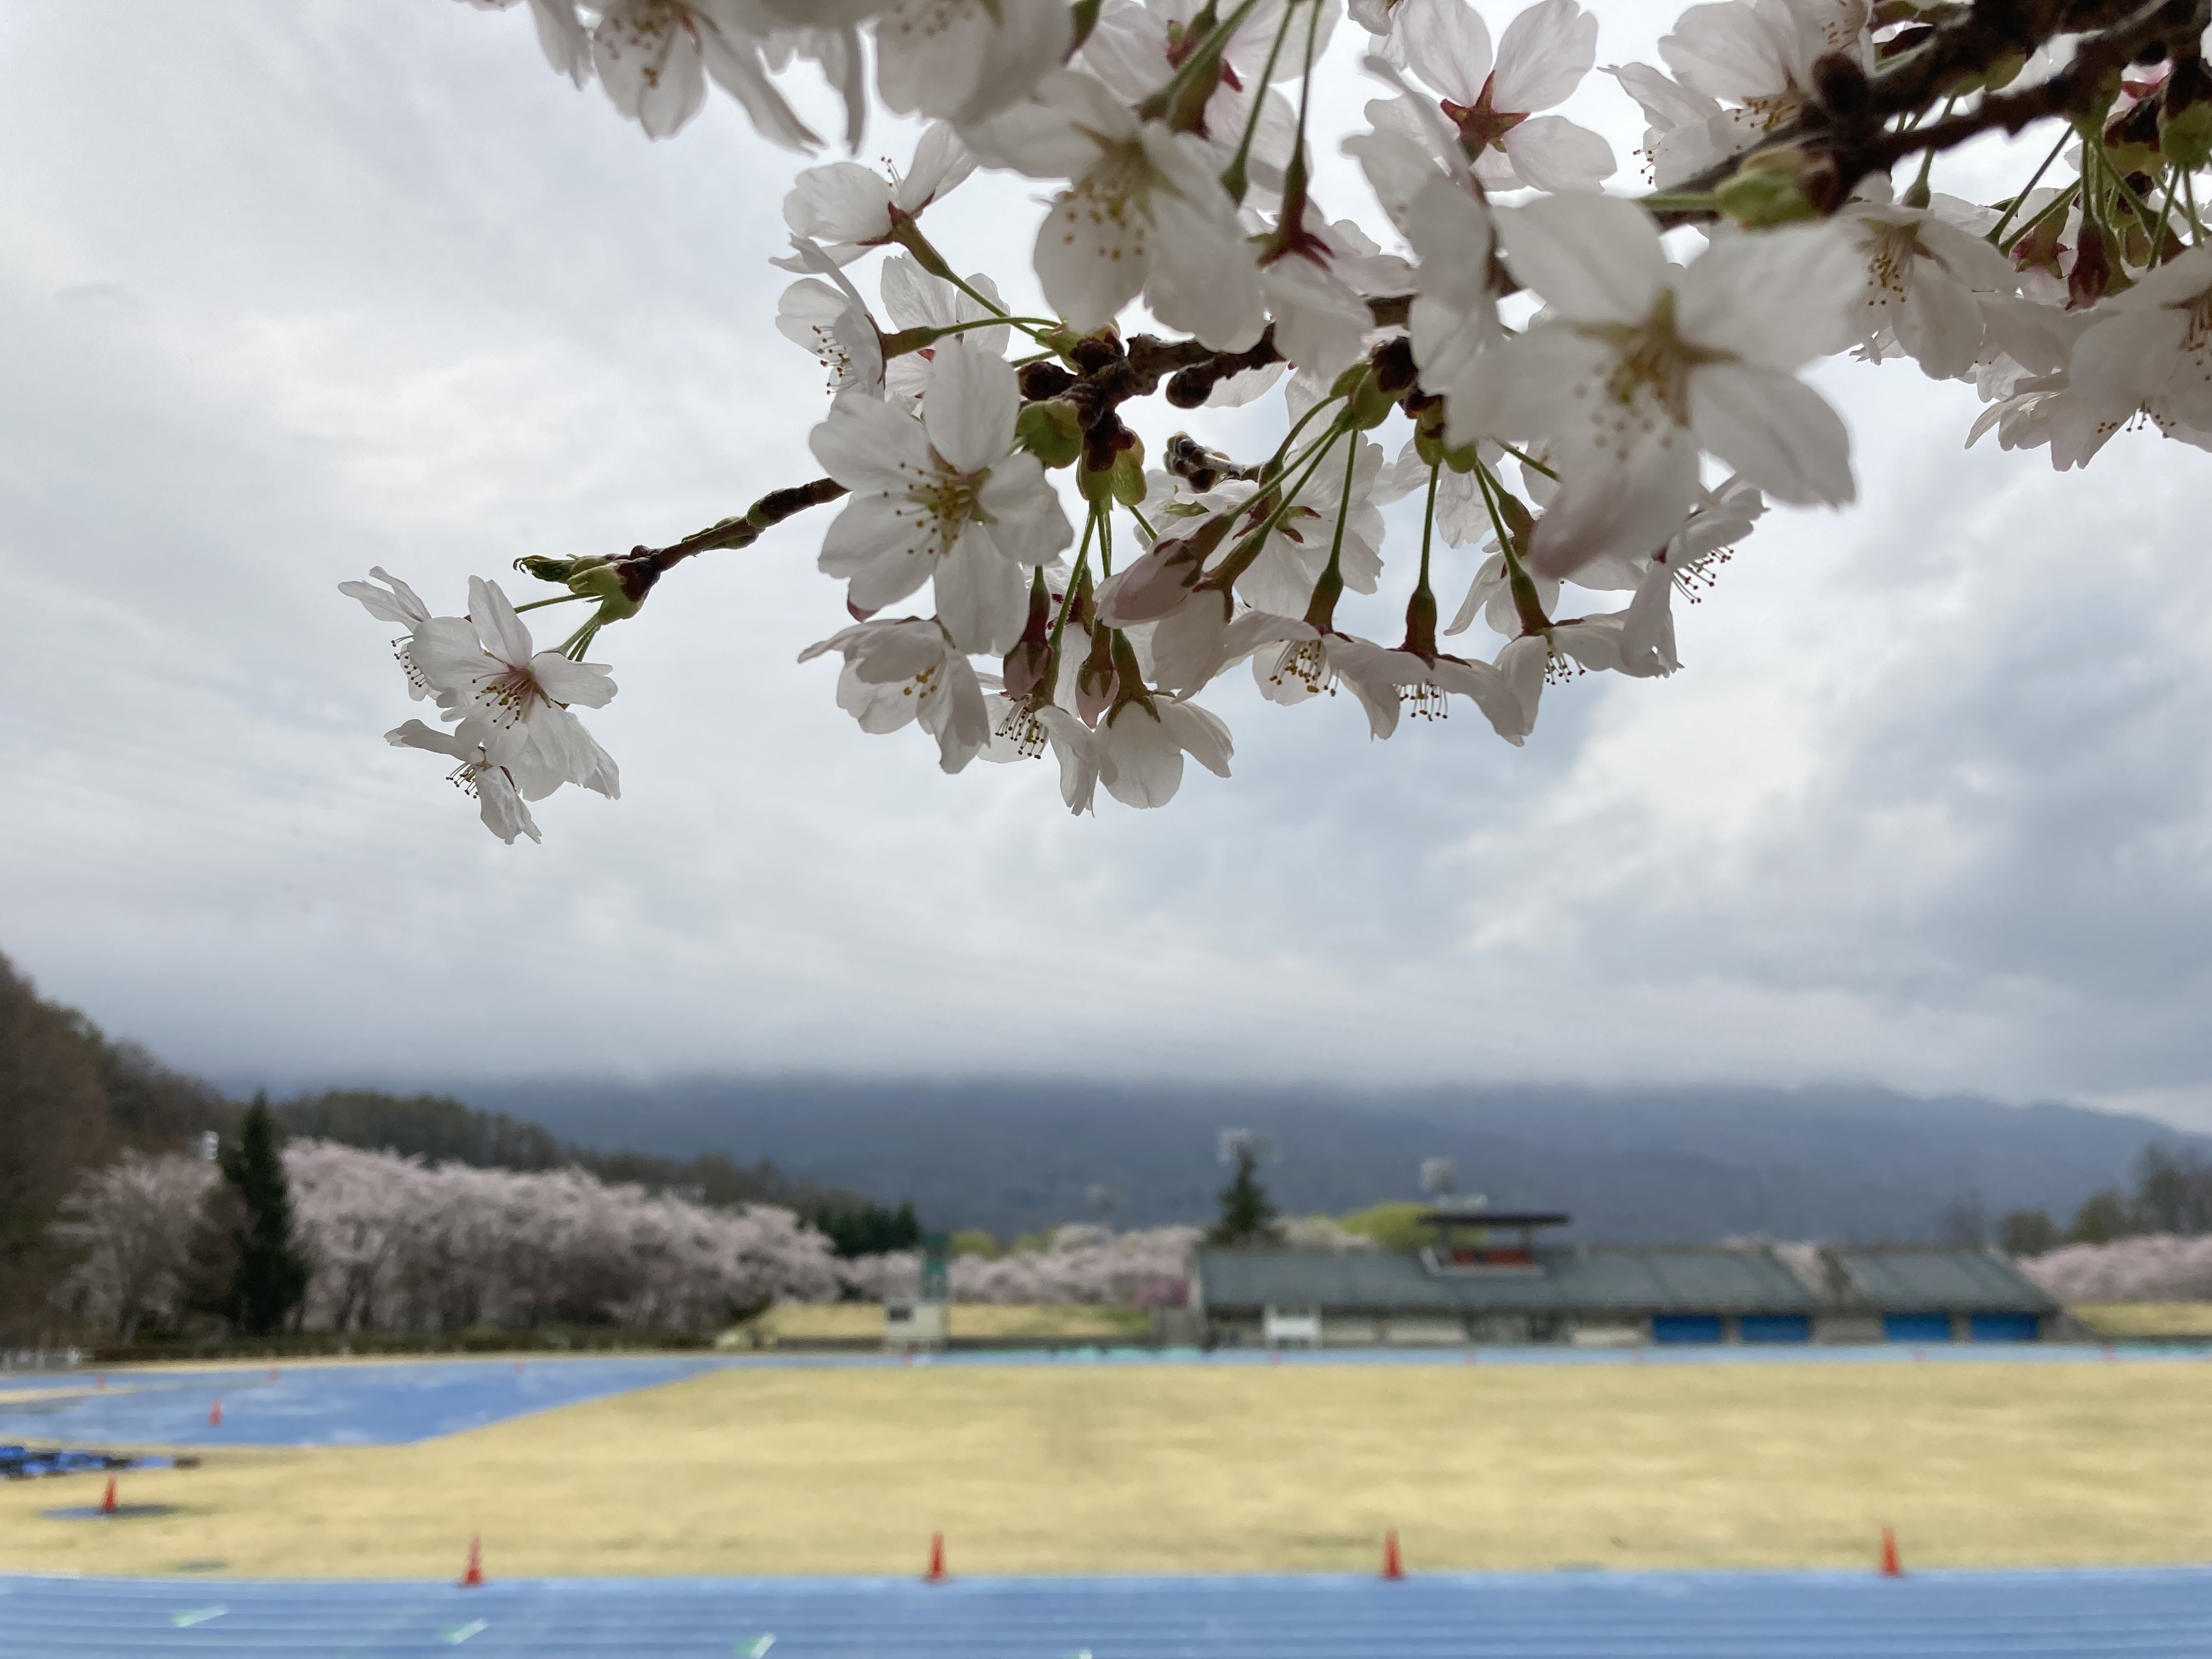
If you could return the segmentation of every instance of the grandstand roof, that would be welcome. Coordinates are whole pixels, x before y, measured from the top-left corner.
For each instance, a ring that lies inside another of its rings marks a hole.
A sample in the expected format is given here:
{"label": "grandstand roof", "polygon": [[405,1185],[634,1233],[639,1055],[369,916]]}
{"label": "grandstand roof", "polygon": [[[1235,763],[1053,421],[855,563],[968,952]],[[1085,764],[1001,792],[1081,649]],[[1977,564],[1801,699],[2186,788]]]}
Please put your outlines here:
{"label": "grandstand roof", "polygon": [[1832,1253],[1843,1267],[1849,1284],[1848,1300],[1886,1310],[1948,1310],[2047,1313],[2057,1311],[2060,1304],[2004,1260],[1980,1250],[1903,1247],[1841,1248]]}
{"label": "grandstand roof", "polygon": [[1258,1313],[1267,1307],[1312,1307],[1349,1314],[1460,1315],[1485,1312],[1695,1313],[1811,1313],[1838,1305],[1902,1311],[2054,1311],[2056,1304],[2005,1263],[1978,1251],[1927,1249],[1839,1250],[1847,1286],[1840,1297],[1824,1298],[1765,1249],[1568,1247],[1538,1249],[1532,1266],[1498,1269],[1437,1267],[1418,1255],[1380,1250],[1207,1249],[1198,1253],[1198,1284],[1204,1307],[1216,1316]]}

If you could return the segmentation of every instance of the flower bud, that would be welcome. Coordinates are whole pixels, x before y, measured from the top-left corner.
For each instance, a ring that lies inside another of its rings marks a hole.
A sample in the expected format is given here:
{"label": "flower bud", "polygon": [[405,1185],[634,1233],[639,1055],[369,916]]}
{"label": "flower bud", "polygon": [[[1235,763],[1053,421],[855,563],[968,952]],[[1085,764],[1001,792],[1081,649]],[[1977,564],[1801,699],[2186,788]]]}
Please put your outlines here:
{"label": "flower bud", "polygon": [[1073,404],[1060,398],[1024,404],[1016,420],[1016,441],[1018,447],[1033,454],[1048,469],[1059,469],[1072,465],[1083,450],[1084,435],[1078,411]]}
{"label": "flower bud", "polygon": [[1096,728],[1099,716],[1116,702],[1120,683],[1115,670],[1114,642],[1115,630],[1102,624],[1092,630],[1091,649],[1077,672],[1075,713],[1086,725]]}
{"label": "flower bud", "polygon": [[1094,374],[1125,356],[1121,341],[1109,326],[1075,341],[1066,354],[1079,372],[1085,374]]}
{"label": "flower bud", "polygon": [[1424,581],[1409,598],[1406,616],[1406,636],[1402,648],[1433,664],[1438,653],[1437,641],[1437,604],[1432,590]]}
{"label": "flower bud", "polygon": [[600,555],[562,561],[530,555],[514,561],[515,567],[538,580],[563,586],[577,596],[600,601],[597,621],[601,623],[623,620],[636,614],[662,572],[641,548],[636,555],[619,559]]}
{"label": "flower bud", "polygon": [[1111,459],[1104,465],[1098,465],[1095,443],[1087,447],[1084,463],[1077,471],[1078,492],[1088,501],[1117,501],[1126,506],[1135,507],[1144,501],[1146,491],[1143,466],[1143,447],[1134,434],[1124,428],[1117,437],[1127,440],[1111,444]]}
{"label": "flower bud", "polygon": [[1235,520],[1226,514],[1212,516],[1188,536],[1159,539],[1149,550],[1108,580],[1098,592],[1098,615],[1111,625],[1127,626],[1162,618],[1177,610],[1204,574],[1206,562],[1220,544]]}
{"label": "flower bud", "polygon": [[1053,610],[1051,597],[1044,581],[1042,567],[1039,567],[1033,579],[1023,636],[1004,659],[1003,675],[1006,695],[1018,702],[1052,678],[1053,653],[1050,640]]}
{"label": "flower bud", "polygon": [[1212,489],[1224,475],[1237,470],[1231,458],[1206,448],[1187,433],[1179,432],[1170,436],[1164,455],[1164,464],[1170,473],[1188,482],[1194,491],[1202,494]]}
{"label": "flower bud", "polygon": [[1025,364],[1018,372],[1018,383],[1024,400],[1033,402],[1057,397],[1074,383],[1075,377],[1058,364],[1044,361]]}
{"label": "flower bud", "polygon": [[1863,115],[1869,106],[1870,88],[1865,71],[1857,60],[1840,52],[1827,52],[1817,58],[1811,68],[1820,104],[1834,115],[1847,119]]}
{"label": "flower bud", "polygon": [[2076,253],[2067,279],[2069,311],[2089,308],[2112,289],[2116,263],[2106,234],[2092,225],[2085,224],[2081,228]]}
{"label": "flower bud", "polygon": [[1382,424],[1397,405],[1397,398],[1383,390],[1376,374],[1371,368],[1361,364],[1359,378],[1352,385],[1346,404],[1346,414],[1354,430],[1370,430]]}
{"label": "flower bud", "polygon": [[1743,160],[1734,174],[1718,187],[1715,196],[1722,213],[1745,228],[1766,228],[1820,216],[1824,200],[1834,197],[1837,179],[1833,161],[1790,145],[1753,153]]}
{"label": "flower bud", "polygon": [[2192,173],[2212,164],[2212,71],[2208,71],[2201,57],[2193,55],[2175,61],[2159,101],[2158,147],[2166,160]]}

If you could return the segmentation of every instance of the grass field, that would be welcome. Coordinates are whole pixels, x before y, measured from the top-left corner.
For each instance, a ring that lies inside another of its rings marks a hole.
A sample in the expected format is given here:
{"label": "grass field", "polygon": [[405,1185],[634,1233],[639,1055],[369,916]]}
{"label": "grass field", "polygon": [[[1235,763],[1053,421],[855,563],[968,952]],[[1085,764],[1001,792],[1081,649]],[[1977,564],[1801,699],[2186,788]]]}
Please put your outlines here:
{"label": "grass field", "polygon": [[2075,1304],[2067,1310],[2100,1336],[2116,1340],[2141,1339],[2212,1339],[2212,1303],[2118,1303]]}
{"label": "grass field", "polygon": [[1399,1529],[1412,1568],[1867,1566],[1883,1523],[1895,1526],[1910,1565],[2160,1563],[2212,1559],[2212,1364],[2078,1364],[1346,1367],[1143,1366],[730,1370],[409,1447],[212,1454],[201,1469],[125,1474],[125,1501],[178,1504],[173,1516],[90,1524],[44,1522],[39,1510],[97,1497],[89,1477],[0,1486],[0,1567],[137,1574],[219,1562],[239,1574],[436,1577],[455,1572],[473,1530],[495,1576],[916,1572],[933,1529],[945,1532],[955,1572],[1372,1570],[1384,1527]]}
{"label": "grass field", "polygon": [[[1073,1343],[1111,1344],[1143,1341],[1150,1333],[1150,1317],[1146,1310],[1104,1306],[954,1304],[948,1308],[948,1331],[953,1338],[1055,1340]],[[881,1304],[858,1303],[780,1304],[730,1332],[721,1346],[774,1347],[783,1342],[831,1340],[880,1341],[885,1330]]]}

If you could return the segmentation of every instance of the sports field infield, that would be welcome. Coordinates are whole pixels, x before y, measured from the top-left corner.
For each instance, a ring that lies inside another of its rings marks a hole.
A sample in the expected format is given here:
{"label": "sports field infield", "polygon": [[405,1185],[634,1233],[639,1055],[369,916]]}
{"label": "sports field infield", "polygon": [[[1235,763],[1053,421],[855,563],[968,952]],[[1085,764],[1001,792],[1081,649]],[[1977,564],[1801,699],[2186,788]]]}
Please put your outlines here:
{"label": "sports field infield", "polygon": [[88,1476],[0,1486],[0,1568],[109,1574],[199,1572],[313,1577],[434,1577],[457,1571],[471,1533],[482,1533],[487,1571],[507,1577],[915,1573],[940,1530],[955,1573],[1215,1572],[1372,1570],[1384,1528],[1400,1532],[1409,1569],[1870,1566],[1881,1526],[1894,1526],[1909,1566],[2145,1565],[2212,1560],[2212,1364],[2114,1364],[2091,1360],[2035,1364],[1573,1366],[1121,1366],[729,1369],[408,1445],[256,1450],[206,1448],[202,1468],[125,1473],[125,1502],[176,1505],[171,1516],[83,1523],[41,1520],[41,1510],[88,1501]]}

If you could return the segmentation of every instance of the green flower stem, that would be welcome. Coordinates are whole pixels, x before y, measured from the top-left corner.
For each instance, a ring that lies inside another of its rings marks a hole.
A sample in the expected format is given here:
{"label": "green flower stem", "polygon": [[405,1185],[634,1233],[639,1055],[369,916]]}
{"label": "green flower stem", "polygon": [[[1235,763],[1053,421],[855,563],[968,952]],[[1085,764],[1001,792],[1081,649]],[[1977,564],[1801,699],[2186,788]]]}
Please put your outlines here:
{"label": "green flower stem", "polygon": [[1194,79],[1217,61],[1223,48],[1257,7],[1260,0],[1242,0],[1226,18],[1220,20],[1187,58],[1170,81],[1144,100],[1136,112],[1140,120],[1157,120],[1172,107],[1178,95]]}
{"label": "green flower stem", "polygon": [[1072,569],[1059,612],[1054,623],[1049,641],[1050,655],[1057,661],[1060,647],[1073,603],[1086,565],[1091,540],[1099,514],[1098,503],[1091,503],[1090,512],[1086,518],[1077,560]]}
{"label": "green flower stem", "polygon": [[2070,127],[2063,130],[2057,141],[2026,184],[2008,205],[1996,224],[1985,238],[1993,246],[1999,246],[2004,230],[2050,167],[2059,157],[2069,138],[2074,136]]}
{"label": "green flower stem", "polygon": [[1033,319],[1016,318],[958,275],[920,229],[916,220],[903,214],[895,216],[891,238],[913,255],[927,271],[950,283],[992,313],[994,319],[1018,328],[1042,344],[1040,329],[1053,331],[1062,325],[1056,322],[1040,325]]}
{"label": "green flower stem", "polygon": [[1315,586],[1305,620],[1311,625],[1326,632],[1334,629],[1334,611],[1344,588],[1340,561],[1360,448],[1357,437],[1347,447],[1347,456],[1328,562]]}
{"label": "green flower stem", "polygon": [[1524,634],[1543,633],[1552,623],[1544,611],[1532,579],[1522,564],[1504,524],[1492,491],[1503,490],[1484,465],[1478,462],[1476,474],[1507,569],[1509,586]]}
{"label": "green flower stem", "polygon": [[1241,204],[1249,189],[1247,170],[1250,150],[1255,137],[1257,122],[1265,106],[1266,89],[1272,82],[1274,70],[1296,13],[1295,5],[1286,6],[1274,39],[1232,162],[1221,176],[1221,182],[1234,201]]}
{"label": "green flower stem", "polygon": [[1533,469],[1546,477],[1557,481],[1559,476],[1554,470],[1515,447],[1500,441],[1498,447],[1526,466]]}
{"label": "green flower stem", "polygon": [[1998,246],[2000,251],[2008,254],[2023,240],[2053,215],[2064,213],[2082,189],[2081,181],[2077,180],[2063,190],[2051,203],[2047,204]]}
{"label": "green flower stem", "polygon": [[1292,483],[1272,486],[1280,491],[1274,507],[1260,526],[1241,537],[1226,556],[1205,580],[1205,585],[1218,592],[1226,590],[1250,565],[1264,548],[1267,537],[1278,527],[1303,489],[1325,459],[1329,447],[1350,428],[1340,416],[1316,444],[1310,461],[1302,461],[1304,470]]}

